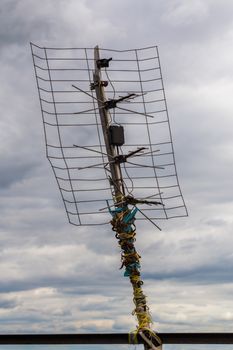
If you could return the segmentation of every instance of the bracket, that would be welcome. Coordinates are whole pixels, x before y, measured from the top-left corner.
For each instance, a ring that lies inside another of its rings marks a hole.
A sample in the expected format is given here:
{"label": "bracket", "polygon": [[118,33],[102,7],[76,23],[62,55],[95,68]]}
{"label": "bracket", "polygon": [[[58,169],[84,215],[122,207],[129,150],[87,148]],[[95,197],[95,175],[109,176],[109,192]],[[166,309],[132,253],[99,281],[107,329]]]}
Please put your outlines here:
{"label": "bracket", "polygon": [[129,98],[129,100],[137,96],[136,95],[135,93],[131,93],[126,96],[121,97],[117,99],[112,99],[105,101],[105,108],[106,110],[110,109],[115,108],[117,107],[117,103],[120,102],[125,101],[123,100],[128,100]]}
{"label": "bracket", "polygon": [[100,68],[105,68],[109,67],[109,62],[113,59],[111,58],[107,59],[105,58],[103,59],[98,59],[96,62],[97,66],[100,70]]}
{"label": "bracket", "polygon": [[116,108],[118,100],[110,99],[111,100],[107,100],[104,104],[106,110],[113,109],[111,108]]}
{"label": "bracket", "polygon": [[107,87],[108,85],[108,81],[101,81],[99,82],[94,82],[90,84],[90,89],[93,90],[96,88],[94,87],[99,87],[99,86],[103,87]]}

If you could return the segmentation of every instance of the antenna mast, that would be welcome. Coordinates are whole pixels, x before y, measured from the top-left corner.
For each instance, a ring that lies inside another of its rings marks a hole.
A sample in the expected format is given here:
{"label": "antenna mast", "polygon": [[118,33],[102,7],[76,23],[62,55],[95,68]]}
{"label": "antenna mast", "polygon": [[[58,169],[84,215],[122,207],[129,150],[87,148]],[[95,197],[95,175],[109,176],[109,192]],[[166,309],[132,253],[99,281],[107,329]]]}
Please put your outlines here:
{"label": "antenna mast", "polygon": [[[125,192],[120,163],[127,160],[120,160],[119,156],[118,146],[112,141],[110,136],[111,118],[108,109],[116,107],[117,100],[107,100],[104,91],[105,82],[101,80],[101,68],[108,67],[111,59],[100,59],[99,49],[96,45],[94,52],[95,70],[93,76],[94,81],[93,86],[95,90],[103,132],[109,163],[111,175],[110,183],[114,189],[114,194],[113,198],[115,209],[109,210],[113,217],[111,222],[113,231],[115,231],[122,253],[121,257],[122,261],[122,266],[126,268],[124,276],[129,277],[133,290],[135,309],[133,313],[137,316],[138,324],[137,330],[132,335],[132,343],[136,340],[139,333],[145,342],[145,349],[155,349],[162,344],[159,336],[151,329],[152,319],[147,304],[146,297],[143,292],[142,287],[143,282],[140,275],[140,256],[137,252],[134,244],[136,233],[136,229],[134,224],[137,207],[133,206],[133,209],[129,209],[127,198]],[[122,142],[124,138],[123,133],[123,127],[121,127],[122,133],[120,137]]]}

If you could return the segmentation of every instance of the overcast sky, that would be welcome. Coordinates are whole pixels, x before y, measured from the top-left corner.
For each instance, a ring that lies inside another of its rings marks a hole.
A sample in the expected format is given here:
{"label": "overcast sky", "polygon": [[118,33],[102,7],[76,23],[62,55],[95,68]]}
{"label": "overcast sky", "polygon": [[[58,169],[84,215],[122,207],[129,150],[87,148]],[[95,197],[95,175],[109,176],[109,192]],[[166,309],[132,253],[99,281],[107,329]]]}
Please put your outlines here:
{"label": "overcast sky", "polygon": [[145,282],[144,287],[153,316],[154,328],[162,332],[181,331],[232,331],[233,323],[233,223],[232,216],[233,206],[232,167],[233,159],[233,97],[233,2],[229,0],[76,0],[1,0],[0,9],[1,116],[0,121],[0,206],[1,210],[0,223],[1,258],[0,273],[0,333],[55,332],[127,332],[135,328],[136,322],[131,313],[133,308],[131,285],[120,269],[120,252],[110,227],[98,228],[76,228],[68,223],[52,171],[46,158],[40,108],[29,45],[30,41],[41,46],[58,47],[93,47],[97,44],[104,48],[120,49],[135,48],[158,45],[159,49],[172,130],[179,178],[189,213],[189,218],[176,219],[161,223],[162,232],[156,231],[153,226],[144,223],[138,226],[137,248],[142,257],[142,275]]}

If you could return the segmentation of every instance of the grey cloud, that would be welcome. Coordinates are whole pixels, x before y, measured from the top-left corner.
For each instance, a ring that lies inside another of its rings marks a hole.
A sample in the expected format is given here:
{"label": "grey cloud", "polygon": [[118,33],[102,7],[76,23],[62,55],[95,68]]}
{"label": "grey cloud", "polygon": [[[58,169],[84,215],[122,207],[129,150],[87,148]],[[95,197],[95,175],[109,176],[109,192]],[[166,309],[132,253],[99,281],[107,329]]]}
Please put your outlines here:
{"label": "grey cloud", "polygon": [[3,190],[9,190],[9,186],[10,187],[14,184],[22,181],[25,180],[31,176],[31,172],[36,168],[34,167],[38,167],[38,164],[34,163],[29,160],[29,163],[25,160],[20,159],[16,159],[8,157],[8,158],[3,159],[2,157],[1,161],[0,180],[0,189]]}
{"label": "grey cloud", "polygon": [[[0,14],[1,20],[1,29],[2,27],[0,38],[1,42],[5,47],[14,44],[18,46],[24,45],[25,43],[30,41],[31,36],[33,36],[33,33],[38,33],[38,39],[44,32],[44,35],[49,32],[50,28],[49,13],[51,14],[52,6],[51,2],[46,2],[38,4],[34,3],[30,0],[26,0],[19,2],[12,0],[8,1],[4,1],[1,5],[1,10]],[[30,11],[32,5],[37,12],[37,13]]]}
{"label": "grey cloud", "polygon": [[13,308],[17,305],[16,301],[8,299],[4,299],[0,298],[0,309],[9,309]]}

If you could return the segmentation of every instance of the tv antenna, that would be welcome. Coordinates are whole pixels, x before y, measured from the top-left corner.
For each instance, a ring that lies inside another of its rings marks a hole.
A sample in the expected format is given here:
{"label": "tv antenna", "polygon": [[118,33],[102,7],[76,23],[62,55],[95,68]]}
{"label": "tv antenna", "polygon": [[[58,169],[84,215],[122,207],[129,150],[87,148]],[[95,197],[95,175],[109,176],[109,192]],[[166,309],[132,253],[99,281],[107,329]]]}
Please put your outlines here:
{"label": "tv antenna", "polygon": [[178,180],[170,125],[157,46],[140,49],[118,51],[96,48],[44,48],[31,43],[32,53],[43,120],[46,145],[46,154],[55,175],[69,221],[72,225],[100,225],[109,223],[109,214],[111,214],[111,224],[121,249],[121,257],[122,265],[125,269],[124,275],[129,277],[133,290],[133,298],[138,325],[136,331],[130,334],[133,344],[139,333],[144,341],[146,349],[154,349],[161,346],[161,340],[152,328],[152,321],[146,299],[142,289],[143,282],[140,273],[140,256],[135,249],[136,231],[135,220],[147,220],[160,230],[158,220],[187,216],[187,211]]}

